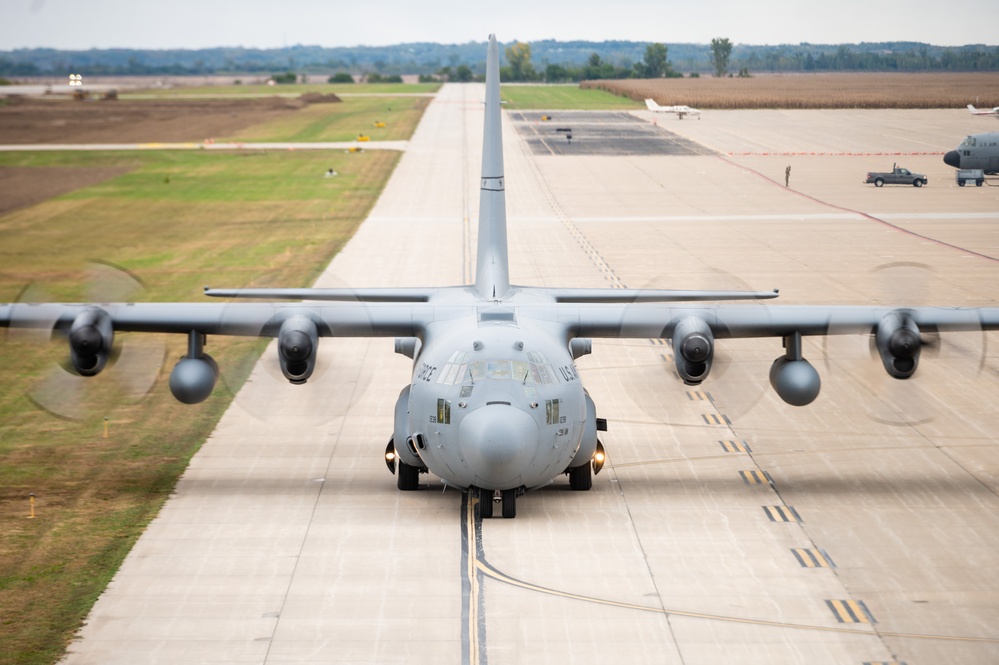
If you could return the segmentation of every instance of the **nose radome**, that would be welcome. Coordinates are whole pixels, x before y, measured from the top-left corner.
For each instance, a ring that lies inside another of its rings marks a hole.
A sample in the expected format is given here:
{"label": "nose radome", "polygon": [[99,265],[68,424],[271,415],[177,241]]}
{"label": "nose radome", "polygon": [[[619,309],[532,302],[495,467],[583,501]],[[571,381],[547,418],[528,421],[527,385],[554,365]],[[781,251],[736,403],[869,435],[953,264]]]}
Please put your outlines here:
{"label": "nose radome", "polygon": [[535,456],[539,438],[538,427],[533,418],[523,410],[506,404],[491,404],[474,410],[462,419],[459,429],[459,439],[463,457],[476,476],[476,485],[483,489],[511,489],[522,485],[521,478],[527,466]]}
{"label": "nose radome", "polygon": [[955,150],[951,150],[945,154],[943,159],[944,163],[952,167],[956,168],[960,168],[960,158],[959,153]]}

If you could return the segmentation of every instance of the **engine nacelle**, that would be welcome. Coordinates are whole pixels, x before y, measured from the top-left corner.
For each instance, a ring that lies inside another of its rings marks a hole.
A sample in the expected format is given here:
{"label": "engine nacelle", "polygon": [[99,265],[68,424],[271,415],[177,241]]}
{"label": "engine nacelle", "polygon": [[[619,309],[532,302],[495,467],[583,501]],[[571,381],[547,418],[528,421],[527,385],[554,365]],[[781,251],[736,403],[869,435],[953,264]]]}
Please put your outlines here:
{"label": "engine nacelle", "polygon": [[922,343],[918,327],[909,316],[899,312],[891,312],[883,317],[877,328],[875,335],[875,343],[884,366],[889,375],[898,379],[906,379],[912,376],[917,369]]}
{"label": "engine nacelle", "polygon": [[82,376],[94,376],[103,370],[107,363],[113,344],[114,333],[111,318],[104,310],[94,307],[89,307],[76,316],[71,326],[68,337],[70,350],[70,359],[73,369]]}
{"label": "engine nacelle", "polygon": [[581,357],[592,353],[592,340],[588,338],[573,338],[569,344],[569,350],[573,359],[577,359]]}
{"label": "engine nacelle", "polygon": [[818,373],[808,361],[803,359],[790,359],[786,355],[777,358],[772,365],[770,372],[770,383],[776,392],[784,402],[796,406],[804,406],[809,404],[818,396],[821,386],[821,380]]}
{"label": "engine nacelle", "polygon": [[672,340],[673,344],[674,359],[677,372],[686,385],[698,385],[706,378],[710,370],[713,358],[714,339],[712,331],[706,322],[696,317],[690,317],[679,322],[674,329]]}
{"label": "engine nacelle", "polygon": [[315,363],[318,347],[318,333],[315,323],[310,319],[303,316],[294,316],[283,322],[278,335],[278,351],[280,367],[285,377],[293,384],[303,384],[310,378],[315,368]]}
{"label": "engine nacelle", "polygon": [[218,366],[214,359],[209,354],[203,354],[199,357],[182,356],[171,372],[169,383],[171,392],[178,401],[187,404],[196,404],[204,401],[212,393],[219,375]]}

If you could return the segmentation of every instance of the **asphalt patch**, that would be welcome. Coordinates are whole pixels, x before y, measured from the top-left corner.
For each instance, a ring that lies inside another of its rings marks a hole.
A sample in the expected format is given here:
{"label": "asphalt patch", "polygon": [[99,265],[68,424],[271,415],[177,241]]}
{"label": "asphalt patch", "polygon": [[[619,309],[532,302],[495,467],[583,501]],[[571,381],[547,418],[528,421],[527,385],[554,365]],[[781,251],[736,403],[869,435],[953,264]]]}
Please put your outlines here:
{"label": "asphalt patch", "polygon": [[519,133],[526,140],[534,155],[594,155],[613,156],[646,155],[695,156],[713,155],[717,153],[700,144],[645,121],[627,112],[589,111],[559,111],[548,113],[537,111],[514,111],[510,115]]}

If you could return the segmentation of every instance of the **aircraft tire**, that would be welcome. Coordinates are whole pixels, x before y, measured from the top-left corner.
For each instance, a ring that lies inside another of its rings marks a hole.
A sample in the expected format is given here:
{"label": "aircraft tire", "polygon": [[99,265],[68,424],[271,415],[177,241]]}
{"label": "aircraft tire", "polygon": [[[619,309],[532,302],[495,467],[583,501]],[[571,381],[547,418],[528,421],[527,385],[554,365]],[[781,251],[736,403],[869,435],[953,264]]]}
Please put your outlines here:
{"label": "aircraft tire", "polygon": [[419,489],[419,467],[408,465],[400,459],[397,462],[397,486],[400,491],[413,491]]}
{"label": "aircraft tire", "polygon": [[493,490],[478,490],[479,498],[479,508],[480,518],[485,519],[489,519],[493,517],[493,508],[494,504],[493,499]]}
{"label": "aircraft tire", "polygon": [[591,465],[588,461],[587,463],[577,467],[570,467],[569,474],[569,480],[570,488],[575,491],[589,491],[592,487],[592,480]]}
{"label": "aircraft tire", "polygon": [[512,518],[516,517],[516,509],[517,489],[508,489],[502,491],[502,516],[505,518]]}

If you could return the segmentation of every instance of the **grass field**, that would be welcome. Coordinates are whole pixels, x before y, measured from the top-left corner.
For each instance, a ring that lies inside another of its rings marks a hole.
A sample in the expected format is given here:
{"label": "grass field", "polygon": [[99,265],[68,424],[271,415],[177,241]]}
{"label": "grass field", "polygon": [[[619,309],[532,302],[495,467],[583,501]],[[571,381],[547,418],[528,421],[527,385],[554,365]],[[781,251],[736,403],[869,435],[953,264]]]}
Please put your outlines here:
{"label": "grass field", "polygon": [[[373,204],[397,161],[397,153],[377,151],[349,155],[341,152],[279,151],[232,154],[178,151],[131,153],[0,153],[0,166],[117,166],[131,169],[125,175],[0,217],[0,302],[16,300],[27,282],[37,280],[50,298],[73,301],[87,297],[82,281],[87,260],[102,259],[131,271],[148,285],[140,300],[198,300],[203,284],[307,286],[345,242]],[[0,391],[0,664],[54,663],[146,525],[155,516],[190,459],[213,428],[265,345],[261,340],[210,338],[206,349],[218,360],[224,378],[206,403],[191,407],[174,401],[165,383],[174,360],[185,351],[182,337],[166,337],[156,353],[167,358],[149,395],[136,401],[122,400],[112,368],[88,382],[87,416],[75,421],[54,417],[35,408],[28,398],[40,378],[68,354],[64,345],[33,337],[26,339],[11,332],[0,347],[4,378]],[[33,494],[37,518],[28,520],[29,494]],[[331,166],[341,174],[335,178],[322,177]],[[129,344],[128,334],[115,340]],[[106,416],[109,436],[103,437]]]}
{"label": "grass field", "polygon": [[[349,97],[337,104],[313,104],[269,122],[259,124],[233,135],[218,139],[252,142],[291,141],[302,142],[353,141],[360,134],[368,135],[372,141],[406,139],[411,135],[429,101],[428,97]],[[376,127],[375,122],[384,122],[385,128]]]}
{"label": "grass field", "polygon": [[597,110],[632,109],[643,108],[644,106],[624,97],[619,96],[603,90],[581,88],[577,85],[504,85],[501,89],[501,95],[507,109],[516,110]]}
{"label": "grass field", "polygon": [[999,72],[981,73],[840,73],[764,75],[747,78],[721,78],[711,77],[647,80],[589,81],[582,83],[586,89],[607,91],[639,102],[650,97],[663,105],[684,104],[701,109],[759,109],[763,108],[800,109],[827,108],[964,108],[968,103],[988,108],[999,105]]}

